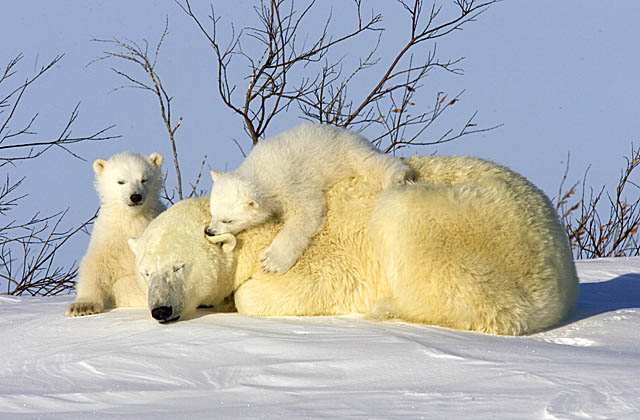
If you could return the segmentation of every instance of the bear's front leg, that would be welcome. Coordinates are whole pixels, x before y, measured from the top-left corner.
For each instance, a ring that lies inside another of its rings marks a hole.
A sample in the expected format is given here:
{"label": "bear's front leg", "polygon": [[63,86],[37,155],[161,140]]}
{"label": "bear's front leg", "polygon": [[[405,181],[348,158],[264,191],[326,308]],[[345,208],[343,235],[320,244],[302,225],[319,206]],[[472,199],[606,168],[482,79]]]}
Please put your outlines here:
{"label": "bear's front leg", "polygon": [[80,316],[91,315],[101,313],[104,311],[104,306],[103,302],[99,302],[95,301],[91,302],[87,301],[77,301],[68,306],[66,311],[65,316],[70,317],[76,317]]}
{"label": "bear's front leg", "polygon": [[266,272],[278,274],[286,273],[297,261],[308,245],[310,238],[304,237],[294,232],[285,231],[287,225],[274,239],[270,246],[262,253],[261,258],[262,267]]}
{"label": "bear's front leg", "polygon": [[306,201],[306,207],[303,209],[299,209],[294,213],[287,217],[281,230],[276,236],[269,247],[265,250],[261,256],[262,267],[267,272],[278,274],[286,273],[297,261],[307,248],[311,240],[319,231],[323,227],[325,220],[326,207],[324,203],[324,197],[321,195],[315,195],[310,198],[308,194],[305,198],[299,198]]}
{"label": "bear's front leg", "polygon": [[65,313],[66,317],[75,317],[103,313],[106,299],[111,295],[112,283],[111,279],[101,261],[98,253],[89,251],[85,256],[81,262],[78,273],[78,280],[76,286],[76,300],[67,309]]}

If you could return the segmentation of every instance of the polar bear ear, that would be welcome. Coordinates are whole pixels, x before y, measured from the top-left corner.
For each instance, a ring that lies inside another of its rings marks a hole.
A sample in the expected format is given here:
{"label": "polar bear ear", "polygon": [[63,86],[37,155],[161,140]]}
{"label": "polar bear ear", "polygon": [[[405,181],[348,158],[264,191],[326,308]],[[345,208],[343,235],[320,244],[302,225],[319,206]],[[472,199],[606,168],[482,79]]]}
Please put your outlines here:
{"label": "polar bear ear", "polygon": [[215,183],[223,173],[224,172],[219,172],[211,170],[210,173],[212,181]]}
{"label": "polar bear ear", "polygon": [[129,248],[131,249],[134,254],[136,254],[137,247],[137,243],[138,239],[136,238],[129,238],[128,241]]}
{"label": "polar bear ear", "polygon": [[234,235],[230,233],[226,233],[222,234],[213,236],[209,236],[205,234],[205,237],[213,244],[219,244],[221,247],[223,252],[226,253],[232,252],[237,243],[236,239]]}
{"label": "polar bear ear", "polygon": [[250,200],[245,203],[246,207],[251,210],[255,210],[259,209],[260,206],[257,201],[253,200]]}
{"label": "polar bear ear", "polygon": [[149,155],[150,162],[151,161],[156,167],[160,168],[162,164],[163,160],[163,157],[158,153],[155,152]]}
{"label": "polar bear ear", "polygon": [[103,171],[105,167],[107,162],[105,160],[101,159],[96,159],[93,163],[93,168],[96,175],[100,175]]}

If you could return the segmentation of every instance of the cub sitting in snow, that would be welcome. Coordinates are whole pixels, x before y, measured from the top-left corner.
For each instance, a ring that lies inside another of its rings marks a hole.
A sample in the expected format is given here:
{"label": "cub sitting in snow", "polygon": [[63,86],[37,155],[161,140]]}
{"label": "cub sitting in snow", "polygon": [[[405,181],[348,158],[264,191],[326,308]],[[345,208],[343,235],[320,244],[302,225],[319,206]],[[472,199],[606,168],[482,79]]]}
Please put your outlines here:
{"label": "cub sitting in snow", "polygon": [[128,238],[140,236],[152,219],[165,209],[159,196],[163,183],[161,167],[163,157],[156,152],[148,156],[126,152],[112,156],[109,160],[98,159],[94,161],[95,184],[100,200],[100,208],[93,230],[87,252],[81,262],[76,290],[77,298],[68,308],[65,316],[80,316],[101,313],[106,305],[125,306],[138,306],[146,301],[145,297],[131,292],[132,288],[124,287],[122,294],[112,287],[118,280],[122,285],[128,281],[135,285],[134,256],[127,244]]}
{"label": "cub sitting in snow", "polygon": [[257,144],[238,168],[230,173],[211,172],[213,183],[210,201],[211,221],[206,234],[212,236],[228,233],[235,234],[248,228],[259,225],[273,217],[284,221],[282,229],[261,256],[262,267],[266,272],[283,273],[293,266],[308,246],[312,237],[316,235],[324,225],[326,210],[325,192],[340,180],[355,176],[373,176],[381,182],[383,188],[396,184],[402,184],[413,177],[413,170],[400,159],[377,151],[363,136],[338,127],[315,124],[304,124]]}

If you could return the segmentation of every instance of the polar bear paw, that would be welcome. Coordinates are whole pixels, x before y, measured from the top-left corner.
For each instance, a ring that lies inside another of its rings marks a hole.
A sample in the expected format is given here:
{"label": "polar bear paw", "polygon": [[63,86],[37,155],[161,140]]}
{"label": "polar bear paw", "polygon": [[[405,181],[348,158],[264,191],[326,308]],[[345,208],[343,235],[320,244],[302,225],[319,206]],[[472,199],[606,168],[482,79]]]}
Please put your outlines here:
{"label": "polar bear paw", "polygon": [[97,302],[85,302],[81,301],[72,303],[66,310],[65,316],[70,317],[77,317],[81,316],[97,314],[102,313],[104,309],[104,304]]}
{"label": "polar bear paw", "polygon": [[406,168],[402,168],[394,170],[389,172],[383,182],[383,190],[393,186],[403,185],[411,182],[415,180],[415,173],[411,168],[407,166]]}
{"label": "polar bear paw", "polygon": [[282,247],[275,247],[272,245],[265,250],[261,256],[261,262],[264,271],[269,273],[280,274],[284,273],[290,269],[297,261],[299,257],[299,253],[296,253],[295,250],[287,249],[282,249]]}

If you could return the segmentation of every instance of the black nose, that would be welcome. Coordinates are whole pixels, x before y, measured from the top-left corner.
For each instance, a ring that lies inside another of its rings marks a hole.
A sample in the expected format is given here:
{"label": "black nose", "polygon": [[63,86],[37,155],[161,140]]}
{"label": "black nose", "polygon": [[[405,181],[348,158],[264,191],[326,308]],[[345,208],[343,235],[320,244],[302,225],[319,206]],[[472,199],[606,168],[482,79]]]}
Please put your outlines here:
{"label": "black nose", "polygon": [[208,236],[216,236],[216,232],[208,227],[205,230],[205,234]]}
{"label": "black nose", "polygon": [[152,309],[151,313],[153,318],[160,321],[166,320],[170,318],[173,312],[172,307],[170,306],[160,306],[153,309]]}
{"label": "black nose", "polygon": [[130,199],[132,203],[137,203],[141,201],[142,199],[142,198],[141,194],[135,193],[130,196]]}

